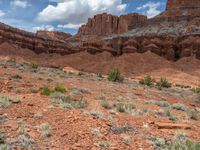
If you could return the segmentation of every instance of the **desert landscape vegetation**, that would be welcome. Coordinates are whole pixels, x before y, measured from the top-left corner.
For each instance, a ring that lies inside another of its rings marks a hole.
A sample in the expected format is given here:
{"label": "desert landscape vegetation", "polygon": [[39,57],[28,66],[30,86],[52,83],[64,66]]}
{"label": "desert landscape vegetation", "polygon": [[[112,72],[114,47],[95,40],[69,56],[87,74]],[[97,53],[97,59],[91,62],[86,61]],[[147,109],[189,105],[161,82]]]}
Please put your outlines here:
{"label": "desert landscape vegetation", "polygon": [[39,31],[32,33],[0,23],[0,150],[78,150],[97,150],[101,149],[126,150],[200,150],[200,22],[200,0],[167,0],[166,10],[160,14],[150,19],[143,15],[135,13],[116,16],[105,13],[96,15],[85,24],[80,27],[76,35],[54,31]]}

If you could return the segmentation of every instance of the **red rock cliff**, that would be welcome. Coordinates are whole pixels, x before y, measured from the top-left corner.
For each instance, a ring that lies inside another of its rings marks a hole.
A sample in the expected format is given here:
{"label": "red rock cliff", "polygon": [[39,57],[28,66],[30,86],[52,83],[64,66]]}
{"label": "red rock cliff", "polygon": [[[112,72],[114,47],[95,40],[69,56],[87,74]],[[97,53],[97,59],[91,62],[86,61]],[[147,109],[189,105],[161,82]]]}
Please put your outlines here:
{"label": "red rock cliff", "polygon": [[37,31],[36,35],[39,37],[41,37],[49,39],[58,40],[62,40],[66,41],[68,38],[72,37],[72,35],[68,33],[53,31],[43,31],[39,30],[41,31]]}
{"label": "red rock cliff", "polygon": [[88,19],[88,22],[79,29],[78,34],[79,35],[103,35],[120,34],[128,31],[129,26],[135,24],[139,22],[143,22],[148,19],[147,18],[147,17],[142,15],[136,14],[137,13],[124,15],[117,17],[119,16],[114,16],[110,14],[102,13],[104,14],[99,14],[95,16],[91,19]]}
{"label": "red rock cliff", "polygon": [[188,9],[200,8],[200,0],[168,0],[166,10],[170,10],[181,9],[186,9],[190,8]]}

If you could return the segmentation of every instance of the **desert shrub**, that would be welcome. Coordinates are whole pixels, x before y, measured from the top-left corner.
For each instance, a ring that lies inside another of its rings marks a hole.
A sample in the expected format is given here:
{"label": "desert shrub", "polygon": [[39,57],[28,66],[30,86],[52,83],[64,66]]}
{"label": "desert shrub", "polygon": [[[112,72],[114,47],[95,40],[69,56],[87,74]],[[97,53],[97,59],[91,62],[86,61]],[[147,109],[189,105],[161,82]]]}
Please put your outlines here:
{"label": "desert shrub", "polygon": [[123,77],[121,77],[121,74],[119,69],[118,68],[114,68],[113,71],[112,69],[108,76],[108,80],[114,82],[122,82],[123,81]]}
{"label": "desert shrub", "polygon": [[107,141],[101,141],[97,143],[97,146],[101,148],[109,148],[110,147],[110,143]]}
{"label": "desert shrub", "polygon": [[51,136],[52,135],[51,130],[48,124],[46,123],[42,124],[41,123],[40,127],[42,134],[45,138],[47,138]]}
{"label": "desert shrub", "polygon": [[185,140],[187,141],[178,141],[171,144],[166,148],[169,150],[200,150],[200,142],[196,142],[189,140]]}
{"label": "desert shrub", "polygon": [[199,118],[199,112],[198,111],[193,109],[193,111],[192,109],[189,113],[189,118],[193,120],[198,120]]}
{"label": "desert shrub", "polygon": [[123,137],[124,144],[125,142],[128,146],[129,145],[131,140],[130,136],[126,136],[128,135],[124,136]]}
{"label": "desert shrub", "polygon": [[65,93],[66,91],[65,87],[61,85],[57,85],[54,90],[56,92]]}
{"label": "desert shrub", "polygon": [[149,86],[153,86],[155,81],[151,76],[148,75],[143,78],[145,79],[140,80],[139,83],[143,85]]}
{"label": "desert shrub", "polygon": [[178,120],[177,116],[173,115],[171,112],[171,108],[167,107],[168,108],[164,109],[164,116],[166,116],[170,119],[169,120],[175,121]]}
{"label": "desert shrub", "polygon": [[11,59],[7,61],[7,64],[11,66],[16,66],[16,60],[15,59]]}
{"label": "desert shrub", "polygon": [[151,137],[150,140],[151,140],[153,144],[156,149],[162,150],[166,149],[167,145],[167,143],[165,139],[157,137]]}
{"label": "desert shrub", "polygon": [[5,140],[4,134],[0,132],[0,144],[4,144]]}
{"label": "desert shrub", "polygon": [[46,87],[43,88],[41,92],[41,95],[44,95],[49,96],[52,92],[50,88],[46,86]]}
{"label": "desert shrub", "polygon": [[129,112],[136,107],[131,103],[123,104],[125,103],[118,103],[114,105],[116,106],[118,112]]}
{"label": "desert shrub", "polygon": [[101,112],[94,110],[93,109],[90,113],[90,115],[91,115],[98,119],[100,118],[104,118],[103,117],[104,114]]}
{"label": "desert shrub", "polygon": [[172,105],[172,108],[177,110],[186,111],[187,108],[186,107],[184,104],[176,103]]}
{"label": "desert shrub", "polygon": [[158,81],[156,85],[159,89],[164,88],[170,88],[172,84],[165,78],[161,77],[160,80],[161,81]]}
{"label": "desert shrub", "polygon": [[192,88],[192,91],[195,93],[200,94],[200,83],[196,88]]}
{"label": "desert shrub", "polygon": [[0,108],[6,108],[13,103],[19,103],[20,101],[20,99],[8,97],[9,96],[0,95]]}
{"label": "desert shrub", "polygon": [[72,109],[70,108],[80,109],[84,108],[88,106],[88,104],[87,100],[86,100],[82,98],[79,100],[73,98],[69,96],[65,96],[61,94],[60,94],[57,92],[56,94],[52,95],[52,102],[54,102],[59,103],[61,108],[65,108]]}
{"label": "desert shrub", "polygon": [[109,128],[109,131],[113,133],[114,134],[115,134],[130,133],[134,131],[135,129],[130,125],[126,123],[127,124],[125,124],[121,126],[113,126]]}
{"label": "desert shrub", "polygon": [[19,75],[18,74],[10,76],[14,79],[21,79],[23,78]]}
{"label": "desert shrub", "polygon": [[31,61],[30,67],[33,69],[38,69],[38,67],[39,67],[37,63],[33,61],[32,63]]}
{"label": "desert shrub", "polygon": [[101,102],[101,106],[105,108],[106,109],[111,109],[112,107],[112,105],[107,101],[109,100],[102,100]]}

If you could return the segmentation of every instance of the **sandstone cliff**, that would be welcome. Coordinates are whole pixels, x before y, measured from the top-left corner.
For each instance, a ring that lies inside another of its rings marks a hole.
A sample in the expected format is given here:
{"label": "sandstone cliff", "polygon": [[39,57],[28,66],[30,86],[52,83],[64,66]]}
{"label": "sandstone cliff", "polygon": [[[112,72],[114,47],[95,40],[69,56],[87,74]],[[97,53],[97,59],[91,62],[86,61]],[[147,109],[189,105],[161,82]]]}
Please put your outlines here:
{"label": "sandstone cliff", "polygon": [[95,16],[91,20],[91,17],[86,24],[79,28],[78,35],[97,35],[102,36],[114,34],[119,34],[124,33],[128,31],[130,25],[133,25],[139,22],[143,22],[148,19],[147,18],[146,16],[140,15],[135,13],[133,14],[122,15],[118,17],[119,16],[114,16],[110,14],[102,13],[104,14],[99,14]]}

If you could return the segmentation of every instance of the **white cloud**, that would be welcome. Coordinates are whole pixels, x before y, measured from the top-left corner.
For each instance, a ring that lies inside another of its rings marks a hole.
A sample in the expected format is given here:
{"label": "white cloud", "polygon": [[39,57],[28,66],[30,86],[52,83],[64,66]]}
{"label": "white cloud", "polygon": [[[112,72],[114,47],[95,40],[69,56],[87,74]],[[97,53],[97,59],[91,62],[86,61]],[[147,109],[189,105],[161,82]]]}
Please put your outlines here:
{"label": "white cloud", "polygon": [[5,14],[1,9],[0,12],[0,17],[3,17]]}
{"label": "white cloud", "polygon": [[11,1],[10,4],[11,6],[16,7],[22,8],[26,8],[31,5],[26,1],[22,0],[13,0],[15,1]]}
{"label": "white cloud", "polygon": [[124,12],[126,8],[127,4],[123,4],[121,0],[57,0],[57,6],[49,5],[39,13],[37,19],[42,22],[52,22],[56,21],[58,22],[67,23],[69,27],[72,27],[72,25],[78,25],[81,23],[86,22],[89,17],[93,17],[96,14],[105,12],[113,14],[120,14]]}
{"label": "white cloud", "polygon": [[33,27],[33,31],[35,32],[40,30],[45,31],[54,31],[55,30],[54,26],[50,25],[43,25],[41,26]]}
{"label": "white cloud", "polygon": [[60,25],[60,23],[57,27],[59,28],[68,29],[78,29],[82,24],[83,26],[83,23],[79,24],[74,24],[68,23],[70,24]]}
{"label": "white cloud", "polygon": [[155,3],[151,2],[149,2],[147,3],[142,6],[137,8],[137,10],[142,10],[145,15],[147,15],[148,18],[151,18],[161,13],[161,10],[160,12],[159,8],[161,5],[161,3],[159,2]]}

